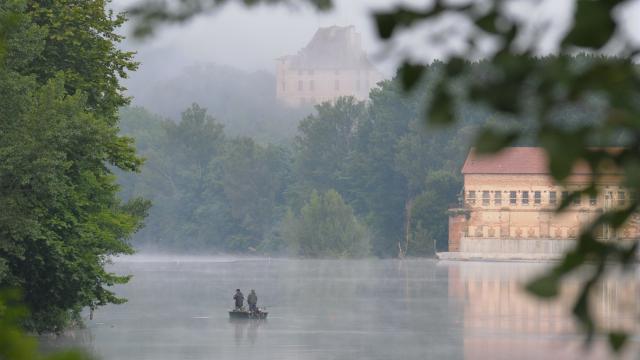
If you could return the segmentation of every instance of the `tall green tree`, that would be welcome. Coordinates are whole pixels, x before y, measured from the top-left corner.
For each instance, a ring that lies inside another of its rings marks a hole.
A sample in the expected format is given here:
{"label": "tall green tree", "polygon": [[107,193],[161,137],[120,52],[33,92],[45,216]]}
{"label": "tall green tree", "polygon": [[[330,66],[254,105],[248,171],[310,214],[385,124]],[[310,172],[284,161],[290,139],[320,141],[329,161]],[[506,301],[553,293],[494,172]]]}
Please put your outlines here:
{"label": "tall green tree", "polygon": [[352,97],[340,97],[334,103],[326,102],[316,106],[316,113],[309,116],[300,122],[297,135],[294,141],[295,157],[295,169],[298,176],[305,181],[307,188],[316,189],[323,191],[333,188],[343,192],[347,190],[344,184],[347,180],[346,165],[355,148],[356,134],[358,127],[366,115],[365,104]]}
{"label": "tall green tree", "polygon": [[288,152],[280,146],[271,145],[264,147],[257,144],[250,138],[238,138],[230,141],[227,145],[222,162],[222,185],[225,198],[229,205],[232,218],[237,221],[238,229],[228,242],[227,249],[238,251],[245,251],[249,249],[256,249],[263,240],[267,237],[277,221],[282,215],[282,205],[284,201],[284,193],[290,178],[290,168]]}
{"label": "tall green tree", "polygon": [[[121,102],[101,101],[108,92],[120,94],[117,81],[102,89],[98,97],[89,94],[91,72],[73,71],[74,66],[65,67],[47,50],[56,39],[54,27],[66,16],[59,2],[29,2],[14,0],[0,3],[0,14],[11,14],[16,23],[5,32],[5,55],[0,66],[0,202],[0,287],[16,287],[22,290],[30,315],[25,321],[29,328],[38,331],[59,331],[80,313],[81,308],[123,302],[108,287],[113,284],[126,282],[129,278],[108,273],[104,267],[112,255],[130,253],[129,238],[140,226],[149,204],[141,199],[135,199],[123,204],[117,197],[118,188],[110,167],[116,167],[126,171],[138,171],[142,161],[136,156],[130,139],[119,135],[114,116],[118,104],[127,100],[118,94]],[[92,49],[104,33],[100,31],[101,22],[112,21],[115,27],[120,22],[110,19],[102,2],[91,2],[83,16],[76,16],[72,26],[88,33],[98,32],[95,37],[83,38],[76,54],[68,54],[69,58],[80,56],[82,45]],[[101,72],[118,78],[118,71],[112,68]],[[74,63],[78,68],[93,62],[88,56],[85,63],[79,60]],[[103,53],[103,61],[108,61],[110,53]],[[87,79],[86,88],[76,85]],[[96,6],[102,6],[102,12],[95,12]],[[74,11],[83,11],[78,3]],[[108,39],[114,48],[116,39]],[[43,12],[47,13],[46,19],[40,18]]]}
{"label": "tall green tree", "polygon": [[33,23],[45,31],[44,46],[38,57],[19,70],[22,74],[35,76],[41,84],[61,72],[64,74],[66,91],[70,94],[81,92],[87,96],[86,104],[89,109],[99,115],[112,126],[117,123],[117,114],[119,107],[129,104],[129,99],[122,94],[125,89],[119,81],[127,77],[129,72],[137,69],[138,63],[133,60],[134,52],[120,50],[118,44],[125,38],[117,32],[127,19],[123,13],[115,13],[108,7],[112,0],[25,0],[28,13]]}
{"label": "tall green tree", "polygon": [[300,214],[296,217],[289,213],[284,223],[283,233],[293,252],[298,255],[305,257],[362,257],[369,254],[369,240],[367,230],[356,218],[351,207],[345,203],[341,196],[335,190],[331,189],[323,194],[313,191],[309,200],[300,210]]}
{"label": "tall green tree", "polygon": [[462,188],[462,177],[460,173],[441,169],[430,171],[424,180],[424,191],[414,198],[408,232],[408,238],[405,248],[407,255],[416,256],[432,256],[436,250],[441,251],[448,249],[448,221],[449,215],[448,210],[451,205],[456,204]]}

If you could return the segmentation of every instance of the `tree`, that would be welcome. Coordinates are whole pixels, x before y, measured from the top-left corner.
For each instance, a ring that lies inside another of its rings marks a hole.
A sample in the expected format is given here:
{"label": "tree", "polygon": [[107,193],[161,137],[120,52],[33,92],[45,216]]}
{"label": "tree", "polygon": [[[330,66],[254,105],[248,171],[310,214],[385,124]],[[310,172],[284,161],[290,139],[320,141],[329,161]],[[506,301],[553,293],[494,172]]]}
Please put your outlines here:
{"label": "tree", "polygon": [[[590,165],[594,175],[591,183],[577,193],[598,193],[596,182],[599,167],[613,163],[625,172],[621,185],[633,190],[640,189],[640,139],[637,120],[640,112],[636,98],[640,76],[633,61],[640,47],[632,31],[620,24],[616,14],[631,4],[632,0],[574,1],[573,21],[555,42],[558,55],[543,62],[535,61],[533,57],[539,54],[541,42],[557,29],[544,18],[526,21],[515,15],[511,6],[506,6],[503,1],[493,0],[481,3],[436,1],[421,6],[401,5],[372,14],[382,41],[391,42],[400,31],[420,29],[431,32],[425,45],[437,44],[438,48],[450,49],[445,73],[435,82],[435,95],[430,98],[425,120],[430,123],[449,124],[457,119],[455,110],[460,98],[492,108],[512,119],[534,119],[538,126],[530,137],[544,147],[550,158],[550,171],[555,180],[561,183],[567,178],[574,164],[583,161]],[[624,246],[614,243],[604,243],[596,238],[596,231],[602,224],[618,229],[638,210],[639,198],[625,208],[605,212],[580,234],[577,246],[544,276],[531,283],[528,289],[539,297],[550,298],[558,295],[561,282],[568,275],[595,263],[595,269],[585,281],[575,302],[574,313],[590,339],[597,329],[591,315],[590,292],[598,281],[611,267],[604,266],[609,260],[626,267],[635,257],[638,245]],[[199,13],[213,10],[226,1],[191,0],[174,9],[165,4],[142,2],[133,10],[142,18],[138,28],[139,33],[148,33],[158,21],[183,21]],[[554,117],[567,106],[582,106],[594,95],[603,101],[599,121],[573,128],[566,128],[562,121],[555,121]],[[476,145],[479,152],[496,152],[525,136],[518,127],[508,129],[483,128],[476,136]],[[486,58],[491,69],[486,76],[471,82],[461,89],[454,89],[458,79],[468,76],[467,58]],[[416,57],[405,61],[399,73],[405,89],[410,90],[418,83],[426,68]],[[612,52],[619,58],[607,61],[594,61],[577,67],[567,55],[577,50],[592,53]],[[456,39],[447,36],[447,28],[438,27],[442,19],[451,18],[467,20],[472,29]],[[625,134],[623,151],[613,153],[593,146],[594,140],[599,145],[611,143],[621,133]],[[609,335],[611,346],[618,351],[625,343],[626,335],[612,331]],[[333,2],[329,0],[302,0],[320,9],[329,9]],[[244,1],[248,5],[285,2],[276,0]],[[560,211],[573,199],[571,195],[560,207]],[[546,5],[532,2],[533,7]],[[482,46],[491,41],[495,46]]]}
{"label": "tree", "polygon": [[[126,171],[137,171],[142,162],[135,154],[130,139],[119,136],[112,112],[117,110],[117,105],[86,93],[76,86],[81,83],[82,72],[73,73],[73,67],[63,69],[47,49],[55,39],[55,25],[65,17],[58,2],[28,3],[18,0],[0,3],[0,13],[13,19],[14,25],[5,29],[5,55],[0,64],[0,188],[0,274],[0,287],[13,287],[21,289],[30,314],[25,323],[29,329],[39,331],[59,331],[77,317],[83,307],[93,308],[110,303],[120,303],[124,301],[107,288],[113,284],[126,282],[129,278],[107,272],[104,267],[112,255],[133,252],[127,241],[140,226],[150,204],[140,199],[132,199],[125,204],[116,197],[118,189],[110,167],[116,167]],[[92,12],[83,16],[81,22],[74,22],[74,26],[87,32],[100,31],[98,22],[111,20]],[[101,89],[102,94],[119,92],[116,81]],[[87,48],[92,48],[98,37],[82,38]],[[102,71],[118,78],[116,68]],[[105,4],[97,2],[87,6],[87,11]],[[74,65],[83,66],[92,62],[87,57],[85,65],[79,61]],[[39,17],[43,12],[48,14],[45,19]],[[74,11],[81,11],[77,5]]]}
{"label": "tree", "polygon": [[217,251],[245,252],[257,249],[262,242],[271,235],[284,211],[285,191],[290,182],[291,158],[288,148],[276,145],[263,146],[246,137],[228,137],[223,126],[198,105],[193,103],[178,123],[160,118],[142,109],[123,109],[122,128],[136,138],[140,153],[147,158],[145,167],[138,177],[120,177],[125,196],[144,196],[153,200],[155,205],[151,210],[147,226],[134,240],[138,245],[159,247],[173,250],[202,249]]}
{"label": "tree", "polygon": [[136,70],[138,65],[133,59],[134,53],[121,50],[117,46],[124,38],[116,32],[127,20],[123,13],[116,14],[107,8],[111,0],[94,0],[90,1],[76,0],[28,0],[26,9],[35,25],[43,29],[47,33],[44,37],[44,46],[39,56],[18,71],[24,75],[35,75],[39,82],[43,83],[60,72],[64,73],[66,90],[70,95],[80,91],[87,96],[87,108],[98,114],[111,125],[115,125],[117,121],[117,113],[119,108],[129,103],[129,99],[123,95],[124,88],[120,83],[120,79],[127,78],[128,72]]}
{"label": "tree", "polygon": [[265,147],[260,146],[249,138],[237,138],[228,143],[222,162],[222,183],[224,195],[229,204],[232,217],[238,221],[239,232],[227,246],[231,250],[239,250],[256,249],[259,245],[268,235],[277,220],[283,215],[279,208],[284,201],[284,192],[288,182],[290,167],[288,153],[284,148],[272,145]]}
{"label": "tree", "polygon": [[40,354],[37,348],[37,341],[31,336],[24,333],[21,324],[28,312],[21,303],[19,294],[15,291],[5,291],[0,294],[0,358],[4,359],[21,360],[32,360],[36,359],[47,360],[85,360],[91,358],[85,354],[74,351],[68,351],[55,353],[46,355]]}
{"label": "tree", "polygon": [[289,213],[284,223],[285,228],[283,233],[292,250],[298,255],[305,257],[362,257],[369,254],[369,242],[366,228],[356,219],[351,208],[345,203],[340,195],[335,190],[331,189],[320,196],[316,190],[312,193],[310,199],[301,210],[298,217],[294,217]]}
{"label": "tree", "polygon": [[462,185],[462,180],[460,175],[444,170],[434,170],[427,175],[424,182],[425,191],[416,197],[413,203],[412,217],[410,222],[411,226],[410,231],[411,241],[406,247],[408,255],[425,255],[432,256],[437,249],[447,249],[448,243],[448,209],[455,201],[460,192]]}
{"label": "tree", "polygon": [[356,145],[357,130],[366,115],[365,105],[352,97],[340,97],[334,103],[326,102],[315,106],[317,113],[308,116],[298,124],[298,134],[294,140],[294,169],[297,180],[297,194],[290,190],[291,200],[298,204],[305,200],[314,188],[322,192],[332,188],[342,193],[350,195],[348,184],[350,180],[347,167]]}

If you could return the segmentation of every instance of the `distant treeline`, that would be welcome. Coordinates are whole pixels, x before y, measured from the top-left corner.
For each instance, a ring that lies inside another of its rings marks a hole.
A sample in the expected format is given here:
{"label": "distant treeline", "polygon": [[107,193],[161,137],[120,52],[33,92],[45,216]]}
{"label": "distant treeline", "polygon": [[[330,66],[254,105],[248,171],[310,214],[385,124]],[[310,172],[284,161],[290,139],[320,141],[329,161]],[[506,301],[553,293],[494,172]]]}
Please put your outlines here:
{"label": "distant treeline", "polygon": [[[361,256],[368,253],[383,257],[402,255],[427,256],[447,248],[448,206],[458,202],[462,185],[460,169],[478,128],[498,126],[507,132],[512,126],[534,135],[537,123],[527,119],[510,119],[499,113],[473,105],[461,96],[453,114],[458,120],[453,127],[429,128],[425,125],[425,105],[434,99],[433,80],[443,73],[445,65],[436,62],[428,67],[421,83],[410,95],[404,92],[397,78],[380,83],[365,103],[347,97],[317,106],[312,113],[298,123],[296,135],[288,141],[265,145],[249,137],[229,136],[222,125],[196,103],[183,112],[181,121],[165,120],[142,108],[124,108],[121,112],[121,132],[135,138],[139,153],[147,159],[140,175],[127,174],[120,177],[124,198],[143,197],[154,201],[146,227],[133,239],[138,243],[167,249],[281,253],[305,256]],[[599,120],[599,100],[595,97],[587,104],[559,110],[553,115],[563,126],[576,127]],[[487,63],[466,63],[473,75],[481,78],[493,74]],[[603,58],[580,56],[574,60],[577,66],[589,61],[608,61]],[[536,145],[526,138],[517,145]],[[451,91],[456,92],[456,84],[451,84]]]}
{"label": "distant treeline", "polygon": [[[166,120],[142,108],[124,108],[121,112],[121,132],[135,138],[138,151],[147,160],[140,175],[123,174],[120,178],[124,198],[142,196],[153,201],[153,205],[145,228],[136,235],[135,243],[175,250],[207,249],[212,251],[293,253],[305,256],[360,256],[369,252],[378,256],[396,256],[399,252],[416,256],[433,255],[435,248],[447,249],[447,205],[456,202],[461,186],[460,167],[468,150],[469,137],[477,126],[488,119],[489,113],[479,110],[461,112],[462,121],[453,129],[426,129],[422,113],[424,92],[431,92],[427,81],[419,92],[407,97],[396,81],[387,81],[371,92],[367,104],[347,97],[317,106],[314,112],[299,123],[296,136],[288,144],[262,145],[248,137],[230,137],[219,122],[196,103],[184,111],[180,121]],[[313,239],[311,248],[303,248],[300,224],[313,212],[310,207],[324,205],[325,219],[338,212],[354,219],[339,226],[329,220],[314,232],[323,234],[324,245]],[[361,245],[350,248],[337,239],[346,231]],[[435,75],[440,65],[436,64],[433,70]]]}
{"label": "distant treeline", "polygon": [[143,85],[135,83],[133,91],[134,98],[133,103],[151,110],[155,113],[178,121],[182,112],[194,102],[207,109],[208,113],[213,114],[218,122],[225,125],[226,135],[240,135],[249,136],[261,143],[277,143],[295,135],[297,124],[312,108],[291,108],[281,105],[276,99],[276,80],[274,75],[265,71],[247,72],[228,66],[212,64],[201,64],[184,68],[178,75],[170,79],[157,81],[150,86],[146,83]]}

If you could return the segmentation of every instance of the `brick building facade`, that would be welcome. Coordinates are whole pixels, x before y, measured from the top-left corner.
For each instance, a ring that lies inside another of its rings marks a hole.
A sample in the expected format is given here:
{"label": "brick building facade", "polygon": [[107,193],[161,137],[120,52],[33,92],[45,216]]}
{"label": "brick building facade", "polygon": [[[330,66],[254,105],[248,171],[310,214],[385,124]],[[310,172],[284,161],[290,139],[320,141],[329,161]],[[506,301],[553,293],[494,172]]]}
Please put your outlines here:
{"label": "brick building facade", "polygon": [[[609,208],[623,206],[636,195],[619,186],[620,174],[613,171],[602,173],[598,180],[601,192],[597,195],[584,195],[574,200],[567,210],[557,215],[554,210],[572,191],[586,187],[592,174],[587,166],[576,166],[564,187],[555,184],[548,172],[548,164],[545,152],[541,148],[529,147],[511,147],[491,157],[478,155],[472,150],[469,154],[462,169],[464,180],[462,203],[458,208],[450,209],[449,234],[449,251],[472,253],[560,254],[570,247],[581,230],[596,216]],[[605,239],[622,241],[636,238],[640,233],[640,221],[636,215],[623,229],[614,233],[607,228],[600,229],[598,236]]]}

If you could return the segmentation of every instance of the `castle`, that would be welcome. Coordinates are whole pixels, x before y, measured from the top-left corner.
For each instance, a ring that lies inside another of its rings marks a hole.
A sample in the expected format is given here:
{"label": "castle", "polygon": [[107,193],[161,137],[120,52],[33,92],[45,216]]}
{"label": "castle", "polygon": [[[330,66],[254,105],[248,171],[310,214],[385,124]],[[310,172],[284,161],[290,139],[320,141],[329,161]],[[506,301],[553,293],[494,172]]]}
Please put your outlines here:
{"label": "castle", "polygon": [[284,56],[277,59],[276,74],[277,85],[276,94],[278,100],[287,105],[293,107],[313,105],[327,101],[331,101],[341,96],[352,96],[359,100],[366,100],[370,91],[383,77],[369,61],[361,45],[361,37],[353,26],[333,26],[318,29],[309,43],[295,55]]}

